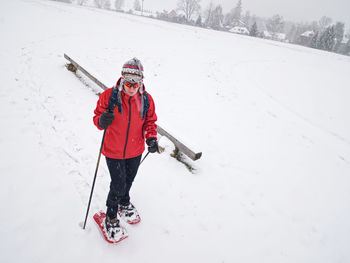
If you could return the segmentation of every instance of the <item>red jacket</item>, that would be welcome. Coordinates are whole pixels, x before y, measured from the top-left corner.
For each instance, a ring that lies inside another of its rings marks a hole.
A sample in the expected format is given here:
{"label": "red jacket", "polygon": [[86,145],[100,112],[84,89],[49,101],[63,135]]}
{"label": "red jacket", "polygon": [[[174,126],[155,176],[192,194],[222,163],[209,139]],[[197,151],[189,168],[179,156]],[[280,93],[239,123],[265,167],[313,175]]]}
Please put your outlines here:
{"label": "red jacket", "polygon": [[[150,94],[148,94],[149,102],[149,108],[146,116],[143,121],[140,114],[141,96],[139,92],[135,95],[131,97],[122,91],[121,93],[122,97],[122,112],[120,113],[117,105],[114,110],[114,119],[111,125],[107,128],[102,152],[104,156],[115,159],[126,159],[135,157],[141,155],[145,149],[145,140],[152,137],[157,138],[156,124],[155,123],[157,119],[154,102]],[[107,110],[109,104],[109,100],[112,92],[112,88],[109,88],[100,95],[94,114],[93,120],[98,129],[102,130],[98,123],[99,118],[103,112]]]}

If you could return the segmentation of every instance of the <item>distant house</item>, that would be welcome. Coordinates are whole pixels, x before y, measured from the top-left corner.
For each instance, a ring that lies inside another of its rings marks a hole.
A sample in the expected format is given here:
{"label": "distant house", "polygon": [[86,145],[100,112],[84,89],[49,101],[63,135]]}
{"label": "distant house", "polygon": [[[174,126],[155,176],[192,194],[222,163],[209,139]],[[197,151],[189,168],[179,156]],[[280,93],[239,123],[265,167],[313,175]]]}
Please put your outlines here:
{"label": "distant house", "polygon": [[159,13],[158,11],[157,14],[157,18],[160,19],[166,20],[168,17],[168,11],[167,10],[163,10],[163,12]]}
{"label": "distant house", "polygon": [[[244,22],[240,20],[234,19],[231,23],[227,24],[224,26],[222,25],[221,27],[226,29],[226,30],[231,32],[231,29],[236,28],[248,28],[246,24],[245,22],[244,24]],[[235,32],[233,33],[237,33],[241,34],[239,32]]]}
{"label": "distant house", "polygon": [[173,10],[169,12],[167,10],[163,10],[163,12],[161,13],[157,13],[157,18],[159,19],[168,21],[173,22],[185,24],[187,23],[187,21],[184,15],[178,15],[175,10]]}
{"label": "distant house", "polygon": [[310,46],[313,36],[314,38],[315,32],[311,30],[312,31],[306,31],[299,36],[299,38],[298,43],[305,46]]}
{"label": "distant house", "polygon": [[342,40],[338,47],[336,52],[343,54],[350,55],[350,36],[346,35],[345,35]]}
{"label": "distant house", "polygon": [[229,32],[234,33],[240,34],[249,35],[249,31],[246,27],[236,26],[232,28],[229,31]]}
{"label": "distant house", "polygon": [[163,12],[162,13],[158,13],[158,18],[169,21],[174,20],[177,16],[176,12],[173,10],[170,12],[166,11],[168,10],[163,10]]}
{"label": "distant house", "polygon": [[311,31],[305,31],[305,32],[301,34],[301,36],[311,38],[315,35],[315,33],[312,29]]}
{"label": "distant house", "polygon": [[278,41],[285,42],[287,41],[286,34],[282,33],[274,33],[273,35],[273,39]]}
{"label": "distant house", "polygon": [[275,32],[277,33],[270,32],[266,30],[264,30],[263,32],[262,30],[261,36],[262,38],[269,39],[282,42],[288,42],[286,35],[287,34],[281,33]]}
{"label": "distant house", "polygon": [[262,37],[266,39],[272,39],[273,37],[273,36],[269,31],[265,30],[263,31],[262,32]]}
{"label": "distant house", "polygon": [[245,22],[244,24],[244,22],[240,20],[234,19],[234,20],[231,24],[232,29],[234,27],[245,27],[247,26]]}
{"label": "distant house", "polygon": [[175,10],[172,10],[171,12],[167,14],[169,19],[173,19],[177,17],[177,14]]}

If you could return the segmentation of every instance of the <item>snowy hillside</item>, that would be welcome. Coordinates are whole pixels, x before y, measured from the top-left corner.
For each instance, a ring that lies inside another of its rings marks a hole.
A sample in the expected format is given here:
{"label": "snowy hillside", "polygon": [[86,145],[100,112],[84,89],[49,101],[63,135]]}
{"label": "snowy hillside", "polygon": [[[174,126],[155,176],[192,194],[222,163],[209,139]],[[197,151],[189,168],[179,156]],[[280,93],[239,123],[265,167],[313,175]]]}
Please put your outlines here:
{"label": "snowy hillside", "polygon": [[[312,49],[237,35],[164,22],[130,15],[42,0],[13,0],[0,2],[0,51],[1,163],[0,262],[225,262],[308,263],[350,262],[350,103],[349,77],[350,58]],[[84,218],[102,135],[91,122],[97,98],[94,92],[65,68],[64,52],[76,60],[107,85],[112,86],[119,76],[123,62],[137,56],[145,67],[145,86],[155,100],[160,125],[203,155],[201,159],[192,163],[197,170],[194,174],[170,156],[174,146],[164,137],[159,142],[167,150],[161,154],[150,155],[141,166],[132,190],[132,200],[141,214],[142,222],[135,226],[126,226],[130,237],[117,245],[106,244],[92,219],[92,213],[104,208],[109,184],[109,175],[104,159],[102,159],[86,231],[79,226]]]}

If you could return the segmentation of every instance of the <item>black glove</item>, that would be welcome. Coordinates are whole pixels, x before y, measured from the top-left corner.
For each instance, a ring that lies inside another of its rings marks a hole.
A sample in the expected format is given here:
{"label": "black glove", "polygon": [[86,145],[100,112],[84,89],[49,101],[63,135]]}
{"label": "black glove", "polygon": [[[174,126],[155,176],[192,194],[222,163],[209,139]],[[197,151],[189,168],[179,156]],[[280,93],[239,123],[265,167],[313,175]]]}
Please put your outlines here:
{"label": "black glove", "polygon": [[151,137],[153,138],[148,138],[146,141],[147,146],[148,144],[148,151],[152,153],[158,152],[158,143],[156,139],[157,138],[155,138]]}
{"label": "black glove", "polygon": [[102,113],[99,119],[99,125],[102,129],[106,129],[112,122],[114,119],[114,113],[110,111],[106,111]]}

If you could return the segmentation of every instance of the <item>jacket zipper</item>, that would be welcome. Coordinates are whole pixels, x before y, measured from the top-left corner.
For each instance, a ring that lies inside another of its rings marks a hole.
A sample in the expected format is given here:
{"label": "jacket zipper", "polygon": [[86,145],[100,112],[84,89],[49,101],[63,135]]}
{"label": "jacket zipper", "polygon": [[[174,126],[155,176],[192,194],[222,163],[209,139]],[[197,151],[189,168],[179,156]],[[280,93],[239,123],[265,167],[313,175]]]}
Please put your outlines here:
{"label": "jacket zipper", "polygon": [[145,123],[143,123],[142,128],[142,139],[144,139],[144,129]]}
{"label": "jacket zipper", "polygon": [[129,116],[128,125],[126,138],[124,150],[123,155],[123,159],[125,159],[126,148],[127,146],[129,131],[130,127],[131,115],[131,98],[133,97],[130,97],[128,102],[129,104]]}

